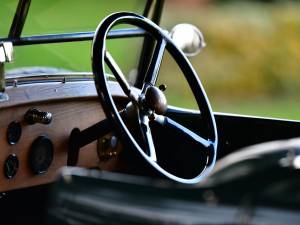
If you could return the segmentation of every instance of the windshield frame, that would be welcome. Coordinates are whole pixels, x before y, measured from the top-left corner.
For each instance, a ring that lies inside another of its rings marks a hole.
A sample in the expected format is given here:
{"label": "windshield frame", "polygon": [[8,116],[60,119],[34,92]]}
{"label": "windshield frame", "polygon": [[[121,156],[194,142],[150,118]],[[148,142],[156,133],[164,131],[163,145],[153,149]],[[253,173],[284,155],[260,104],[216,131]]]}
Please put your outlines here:
{"label": "windshield frame", "polygon": [[[19,0],[13,20],[9,32],[8,37],[4,38],[0,38],[0,42],[11,42],[15,46],[19,46],[41,44],[84,41],[92,40],[94,36],[95,32],[94,31],[80,32],[63,33],[55,34],[35,35],[22,37],[21,34],[26,21],[27,16],[30,8],[31,0]],[[152,52],[155,46],[155,42],[144,30],[137,28],[129,28],[127,29],[119,29],[111,30],[107,36],[108,39],[118,38],[135,37],[143,37],[144,39],[137,70],[138,71],[134,86],[141,87],[144,79],[143,75],[148,68],[149,63],[152,57]],[[147,18],[151,20],[158,25],[160,24],[161,16],[163,9],[165,0],[147,0],[142,15]]]}
{"label": "windshield frame", "polygon": [[[8,35],[6,38],[0,38],[0,42],[12,42],[13,46],[27,45],[38,44],[57,43],[62,42],[83,41],[92,40],[94,36],[94,31],[81,32],[61,33],[55,34],[35,35],[22,37],[21,34],[23,30],[30,7],[31,3],[31,0],[19,0],[19,1]],[[150,19],[155,23],[159,24],[164,0],[147,0],[143,13],[143,17],[144,16]],[[138,37],[145,36],[146,32],[141,29],[131,28],[126,29],[117,29],[112,31],[108,34],[108,38]]]}

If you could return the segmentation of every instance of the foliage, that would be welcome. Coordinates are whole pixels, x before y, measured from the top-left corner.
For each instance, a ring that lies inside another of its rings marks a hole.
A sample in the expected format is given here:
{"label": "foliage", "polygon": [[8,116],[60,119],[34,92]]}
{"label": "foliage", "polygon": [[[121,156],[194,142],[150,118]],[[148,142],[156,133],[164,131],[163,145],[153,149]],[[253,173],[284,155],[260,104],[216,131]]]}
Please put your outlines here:
{"label": "foliage", "polygon": [[257,2],[268,3],[283,2],[291,1],[292,3],[293,1],[296,2],[300,0],[217,0],[214,2],[221,3],[226,3],[226,4],[230,2]]}
{"label": "foliage", "polygon": [[[300,5],[296,3],[282,4],[239,4],[218,5],[220,6],[209,6],[202,9],[175,10],[177,8],[172,8],[172,13],[168,14],[164,21],[166,26],[171,27],[178,21],[193,23],[202,30],[206,38],[207,46],[199,56],[191,59],[194,66],[199,73],[210,98],[221,105],[225,102],[238,102],[242,99],[257,101],[257,99],[273,99],[296,98],[300,89]],[[172,24],[167,22],[172,20]]]}

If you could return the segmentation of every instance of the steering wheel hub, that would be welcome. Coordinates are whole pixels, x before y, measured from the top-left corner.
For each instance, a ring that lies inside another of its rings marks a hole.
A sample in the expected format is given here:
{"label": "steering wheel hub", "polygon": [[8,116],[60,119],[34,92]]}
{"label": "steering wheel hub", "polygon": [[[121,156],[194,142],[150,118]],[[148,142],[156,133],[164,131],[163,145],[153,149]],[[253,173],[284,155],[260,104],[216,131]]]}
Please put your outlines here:
{"label": "steering wheel hub", "polygon": [[160,115],[162,115],[166,112],[167,108],[167,100],[163,92],[158,88],[154,86],[149,86],[151,87],[148,87],[145,94],[144,101],[146,108],[147,108]]}

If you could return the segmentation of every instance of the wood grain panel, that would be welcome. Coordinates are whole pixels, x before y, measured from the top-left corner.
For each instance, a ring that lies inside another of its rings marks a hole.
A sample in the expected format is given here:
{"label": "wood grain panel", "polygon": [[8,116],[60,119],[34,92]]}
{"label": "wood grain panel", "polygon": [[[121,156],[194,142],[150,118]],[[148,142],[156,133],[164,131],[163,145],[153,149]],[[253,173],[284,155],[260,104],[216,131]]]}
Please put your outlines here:
{"label": "wood grain panel", "polygon": [[[70,82],[66,83],[58,82],[54,82],[34,84],[25,84],[15,87],[9,87],[5,90],[9,97],[9,101],[0,102],[0,110],[5,108],[14,106],[22,104],[29,104],[37,103],[43,101],[49,101],[64,100],[76,98],[93,98],[97,96],[95,85],[93,81],[82,81],[80,82]],[[113,96],[117,98],[125,98],[125,96],[119,85],[115,82],[109,82],[110,91]],[[138,91],[135,88],[134,91]]]}
{"label": "wood grain panel", "polygon": [[[8,89],[8,93],[11,99],[8,102],[0,103],[0,192],[4,191],[46,183],[53,181],[57,175],[57,170],[66,164],[67,158],[68,140],[71,130],[76,127],[84,129],[106,118],[98,99],[94,86],[92,82],[75,82],[66,84],[42,84],[26,85],[15,88]],[[32,143],[39,135],[45,135],[53,141],[55,150],[54,159],[50,167],[46,173],[39,175],[34,175],[29,166],[28,159],[29,151]],[[26,111],[31,107],[35,107],[41,110],[51,112],[53,116],[52,122],[48,125],[38,124],[30,125],[26,123],[23,118]],[[96,141],[84,147],[80,154],[78,166],[87,167],[98,167],[99,161],[96,150]],[[8,125],[13,121],[17,121],[21,122],[22,128],[22,135],[20,140],[17,144],[11,145],[7,143],[6,133]],[[4,163],[8,155],[15,154],[18,156],[20,165],[17,174],[11,179],[7,179],[4,174]],[[115,96],[124,97],[116,87],[114,91]]]}

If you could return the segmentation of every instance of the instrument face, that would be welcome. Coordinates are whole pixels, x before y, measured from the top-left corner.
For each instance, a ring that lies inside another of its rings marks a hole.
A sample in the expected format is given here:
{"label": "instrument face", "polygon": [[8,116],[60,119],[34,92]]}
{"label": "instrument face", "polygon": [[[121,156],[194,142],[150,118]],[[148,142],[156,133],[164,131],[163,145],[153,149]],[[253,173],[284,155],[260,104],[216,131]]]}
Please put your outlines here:
{"label": "instrument face", "polygon": [[7,141],[10,145],[14,145],[15,144],[20,140],[22,132],[22,128],[20,122],[16,121],[11,122],[8,126],[7,131]]}
{"label": "instrument face", "polygon": [[6,178],[11,179],[15,176],[18,171],[19,166],[19,162],[18,157],[14,154],[10,154],[5,161],[4,166],[4,176],[5,174]]}
{"label": "instrument face", "polygon": [[38,136],[40,137],[36,138],[32,144],[28,159],[29,164],[34,174],[42,174],[46,172],[50,166],[53,160],[54,155],[54,151],[53,144],[51,140],[51,139],[46,136]]}

